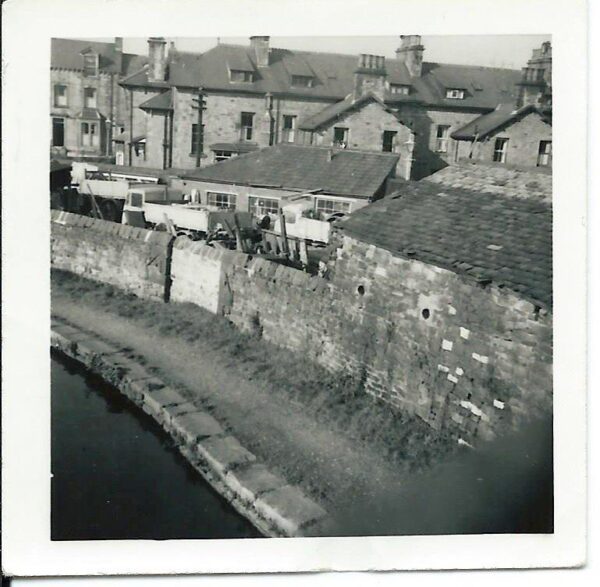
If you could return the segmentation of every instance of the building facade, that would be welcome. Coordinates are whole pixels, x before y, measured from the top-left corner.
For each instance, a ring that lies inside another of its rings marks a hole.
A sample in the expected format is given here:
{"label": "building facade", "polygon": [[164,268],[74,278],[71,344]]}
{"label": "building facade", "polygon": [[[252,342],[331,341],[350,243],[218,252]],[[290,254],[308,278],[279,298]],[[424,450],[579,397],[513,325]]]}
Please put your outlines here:
{"label": "building facade", "polygon": [[399,174],[418,180],[454,162],[455,146],[452,133],[482,115],[492,112],[500,103],[515,103],[522,74],[515,70],[424,62],[420,35],[402,36],[395,60],[364,54],[357,56],[286,50],[271,47],[269,36],[252,36],[248,46],[219,44],[203,54],[181,52],[161,38],[149,38],[148,64],[144,69],[124,79],[120,84],[127,90],[129,111],[126,117],[126,132],[116,137],[115,146],[118,160],[127,165],[169,168],[202,167],[247,152],[280,143],[332,146],[399,154]]}
{"label": "building facade", "polygon": [[51,88],[50,95],[51,133],[51,153],[56,156],[83,158],[112,158],[113,136],[125,129],[126,92],[119,84],[120,79],[142,67],[146,61],[146,57],[123,53],[122,39],[117,38],[111,43],[82,41],[69,39],[51,39]]}
{"label": "building facade", "polygon": [[512,106],[500,107],[492,113],[479,117],[451,135],[456,140],[455,161],[465,159],[503,165],[516,165],[530,168],[537,167],[550,169],[552,165],[552,127],[548,120],[535,105],[527,105],[515,111]]}

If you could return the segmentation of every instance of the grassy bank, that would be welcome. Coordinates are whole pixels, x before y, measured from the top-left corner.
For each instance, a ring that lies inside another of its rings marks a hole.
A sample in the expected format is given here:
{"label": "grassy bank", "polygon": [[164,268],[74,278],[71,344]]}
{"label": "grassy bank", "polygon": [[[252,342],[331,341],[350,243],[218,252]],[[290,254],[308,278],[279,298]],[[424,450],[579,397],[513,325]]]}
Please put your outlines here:
{"label": "grassy bank", "polygon": [[[357,381],[343,374],[333,374],[293,352],[279,348],[255,336],[242,333],[226,320],[192,304],[168,304],[140,299],[108,285],[101,284],[61,271],[52,271],[53,296],[59,295],[63,301],[81,304],[127,319],[151,333],[177,338],[200,352],[207,344],[227,358],[228,368],[243,374],[244,378],[268,387],[269,392],[278,396],[278,400],[291,403],[322,424],[362,445],[367,445],[400,470],[406,472],[420,470],[439,460],[455,448],[456,444],[444,434],[437,433],[416,417],[396,412],[386,405],[377,402],[365,393]],[[168,375],[161,373],[162,378],[168,380]]]}

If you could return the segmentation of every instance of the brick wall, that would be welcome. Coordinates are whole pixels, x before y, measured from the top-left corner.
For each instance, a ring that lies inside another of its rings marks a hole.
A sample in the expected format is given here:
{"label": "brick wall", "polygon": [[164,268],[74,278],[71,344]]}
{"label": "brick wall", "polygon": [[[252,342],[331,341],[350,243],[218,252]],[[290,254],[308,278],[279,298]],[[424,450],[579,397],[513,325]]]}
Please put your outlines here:
{"label": "brick wall", "polygon": [[165,233],[150,231],[73,214],[52,210],[51,215],[51,261],[52,267],[68,271],[90,279],[111,284],[141,297],[164,300],[168,283],[170,247],[171,237]]}
{"label": "brick wall", "polygon": [[[472,159],[485,162],[492,162],[496,138],[505,138],[509,140],[505,164],[534,168],[537,166],[540,141],[552,141],[552,127],[548,124],[537,113],[531,113],[520,120],[490,136],[483,141],[476,143],[473,150]],[[459,157],[468,158],[471,150],[471,141],[459,141]]]}

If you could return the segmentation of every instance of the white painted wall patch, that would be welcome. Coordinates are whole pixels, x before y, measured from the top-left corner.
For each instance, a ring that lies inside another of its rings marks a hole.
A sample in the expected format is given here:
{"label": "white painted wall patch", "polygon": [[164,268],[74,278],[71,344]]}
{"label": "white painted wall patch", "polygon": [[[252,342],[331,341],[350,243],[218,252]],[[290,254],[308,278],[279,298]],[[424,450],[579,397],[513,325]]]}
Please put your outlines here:
{"label": "white painted wall patch", "polygon": [[460,367],[456,367],[455,371],[457,375],[462,376],[464,373],[463,369]]}
{"label": "white painted wall patch", "polygon": [[456,383],[458,382],[458,378],[451,374],[448,374],[447,379],[454,383]]}
{"label": "white painted wall patch", "polygon": [[505,402],[495,399],[494,398],[493,405],[498,409],[503,410],[505,407]]}
{"label": "white painted wall patch", "polygon": [[480,355],[477,353],[472,353],[472,358],[479,362],[483,363],[484,364],[488,364],[489,360],[488,356]]}
{"label": "white painted wall patch", "polygon": [[460,336],[465,339],[469,339],[470,333],[471,332],[467,329],[462,327],[460,327]]}
{"label": "white painted wall patch", "polygon": [[453,342],[445,339],[443,339],[442,344],[442,349],[444,350],[451,351],[453,347]]}
{"label": "white painted wall patch", "polygon": [[449,305],[448,307],[448,311],[450,315],[455,315],[457,311],[456,310],[453,306]]}
{"label": "white painted wall patch", "polygon": [[439,363],[437,367],[439,371],[442,371],[447,373],[449,372],[449,368],[447,366],[440,364]]}

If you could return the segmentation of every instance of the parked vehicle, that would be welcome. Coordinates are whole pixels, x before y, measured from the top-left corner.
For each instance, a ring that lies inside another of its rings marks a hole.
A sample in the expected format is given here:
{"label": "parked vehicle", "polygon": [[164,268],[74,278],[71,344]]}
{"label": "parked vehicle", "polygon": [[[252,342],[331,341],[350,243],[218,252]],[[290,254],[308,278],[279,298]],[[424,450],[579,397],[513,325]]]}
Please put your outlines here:
{"label": "parked vehicle", "polygon": [[[163,197],[158,192],[137,186],[130,189],[127,194],[124,206],[122,223],[140,227],[162,230],[170,230],[179,236],[186,236],[194,240],[224,240],[226,236],[231,239],[237,239],[255,241],[257,233],[257,228],[251,214],[247,212],[238,212],[202,205],[196,202],[181,198],[174,201]],[[252,249],[249,245],[240,247],[244,249]]]}

